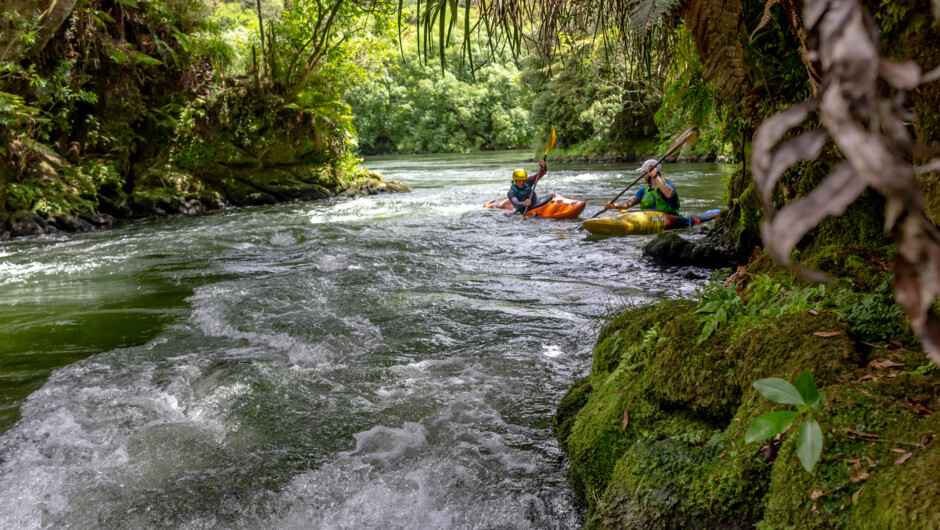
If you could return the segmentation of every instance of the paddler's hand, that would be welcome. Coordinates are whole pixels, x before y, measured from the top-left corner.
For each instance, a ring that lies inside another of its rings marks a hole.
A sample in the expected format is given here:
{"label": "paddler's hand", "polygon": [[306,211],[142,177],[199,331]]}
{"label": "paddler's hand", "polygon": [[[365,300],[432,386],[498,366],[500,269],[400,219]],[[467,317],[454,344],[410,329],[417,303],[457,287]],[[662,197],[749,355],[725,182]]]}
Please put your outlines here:
{"label": "paddler's hand", "polygon": [[540,160],[539,163],[540,168],[544,170],[547,168],[545,160]]}
{"label": "paddler's hand", "polygon": [[531,199],[526,199],[523,204],[527,207],[531,206]]}
{"label": "paddler's hand", "polygon": [[617,206],[610,202],[609,202],[605,204],[604,209],[606,210],[613,209],[617,209]]}

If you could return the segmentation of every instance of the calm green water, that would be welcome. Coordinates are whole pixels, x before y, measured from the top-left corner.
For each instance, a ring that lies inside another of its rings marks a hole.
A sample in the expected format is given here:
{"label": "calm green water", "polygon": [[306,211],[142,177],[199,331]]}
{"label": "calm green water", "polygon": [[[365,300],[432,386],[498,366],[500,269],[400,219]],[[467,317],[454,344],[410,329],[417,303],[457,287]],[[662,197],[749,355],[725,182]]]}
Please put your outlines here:
{"label": "calm green water", "polygon": [[[691,295],[709,272],[664,270],[641,260],[639,250],[649,237],[589,239],[570,221],[532,220],[479,208],[483,201],[505,195],[510,173],[528,153],[506,153],[369,159],[366,165],[414,187],[414,193],[233,210],[204,216],[137,223],[99,233],[0,244],[0,414],[0,528],[574,528],[584,517],[565,481],[565,462],[549,430],[555,405],[575,377],[589,369],[593,341],[602,315],[624,304]],[[554,165],[539,188],[589,200],[588,216],[634,177],[627,167]],[[664,172],[679,188],[685,214],[719,207],[725,170],[713,165],[667,165]]]}

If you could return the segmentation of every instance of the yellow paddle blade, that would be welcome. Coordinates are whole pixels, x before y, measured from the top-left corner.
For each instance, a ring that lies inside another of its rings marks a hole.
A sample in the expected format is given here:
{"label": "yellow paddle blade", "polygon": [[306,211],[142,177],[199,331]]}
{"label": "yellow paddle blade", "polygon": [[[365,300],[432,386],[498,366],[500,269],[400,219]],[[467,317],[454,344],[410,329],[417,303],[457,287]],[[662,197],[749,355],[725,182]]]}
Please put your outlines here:
{"label": "yellow paddle blade", "polygon": [[554,147],[556,140],[556,134],[554,126],[552,126],[550,137],[546,147],[545,156],[547,156],[548,152]]}

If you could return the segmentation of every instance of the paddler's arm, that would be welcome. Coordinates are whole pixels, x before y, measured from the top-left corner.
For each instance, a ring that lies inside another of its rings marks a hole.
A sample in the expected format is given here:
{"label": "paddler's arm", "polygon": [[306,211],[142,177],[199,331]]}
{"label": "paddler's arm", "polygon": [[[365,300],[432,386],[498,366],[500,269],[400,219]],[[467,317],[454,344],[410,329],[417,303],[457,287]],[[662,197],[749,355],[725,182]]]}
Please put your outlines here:
{"label": "paddler's arm", "polygon": [[507,197],[514,208],[518,209],[522,208],[526,206],[522,201],[520,201],[514,189],[510,189],[508,193],[507,192]]}
{"label": "paddler's arm", "polygon": [[530,178],[532,184],[533,184],[543,177],[547,171],[547,166],[545,161],[541,160],[539,163],[540,168],[538,172]]}
{"label": "paddler's arm", "polygon": [[630,208],[634,206],[640,202],[640,195],[634,195],[625,201],[618,203],[613,203],[609,202],[605,204],[604,209],[618,209],[625,210]]}
{"label": "paddler's arm", "polygon": [[676,191],[662,179],[660,175],[656,175],[653,179],[653,184],[657,186],[662,193],[664,197],[668,198],[672,198]]}

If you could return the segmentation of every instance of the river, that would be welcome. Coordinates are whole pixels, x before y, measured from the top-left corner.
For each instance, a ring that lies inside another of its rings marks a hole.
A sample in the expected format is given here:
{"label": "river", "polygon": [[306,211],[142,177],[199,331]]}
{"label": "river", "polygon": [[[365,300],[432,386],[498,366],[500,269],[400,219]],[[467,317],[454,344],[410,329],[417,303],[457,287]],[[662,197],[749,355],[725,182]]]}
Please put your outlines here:
{"label": "river", "polygon": [[[526,152],[372,158],[365,165],[412,186],[413,193],[226,210],[206,215],[137,222],[97,233],[12,241],[0,247],[0,528],[568,528],[583,525],[583,512],[566,482],[566,463],[550,431],[554,407],[574,379],[589,369],[594,338],[604,316],[615,308],[662,298],[692,296],[709,271],[661,269],[641,259],[640,248],[650,237],[588,238],[575,221],[529,220],[479,207],[487,199],[504,196],[513,167],[536,168]],[[552,165],[538,189],[588,200],[587,217],[635,176],[634,166]],[[666,165],[663,172],[679,189],[684,213],[719,207],[728,169],[717,165]]]}

